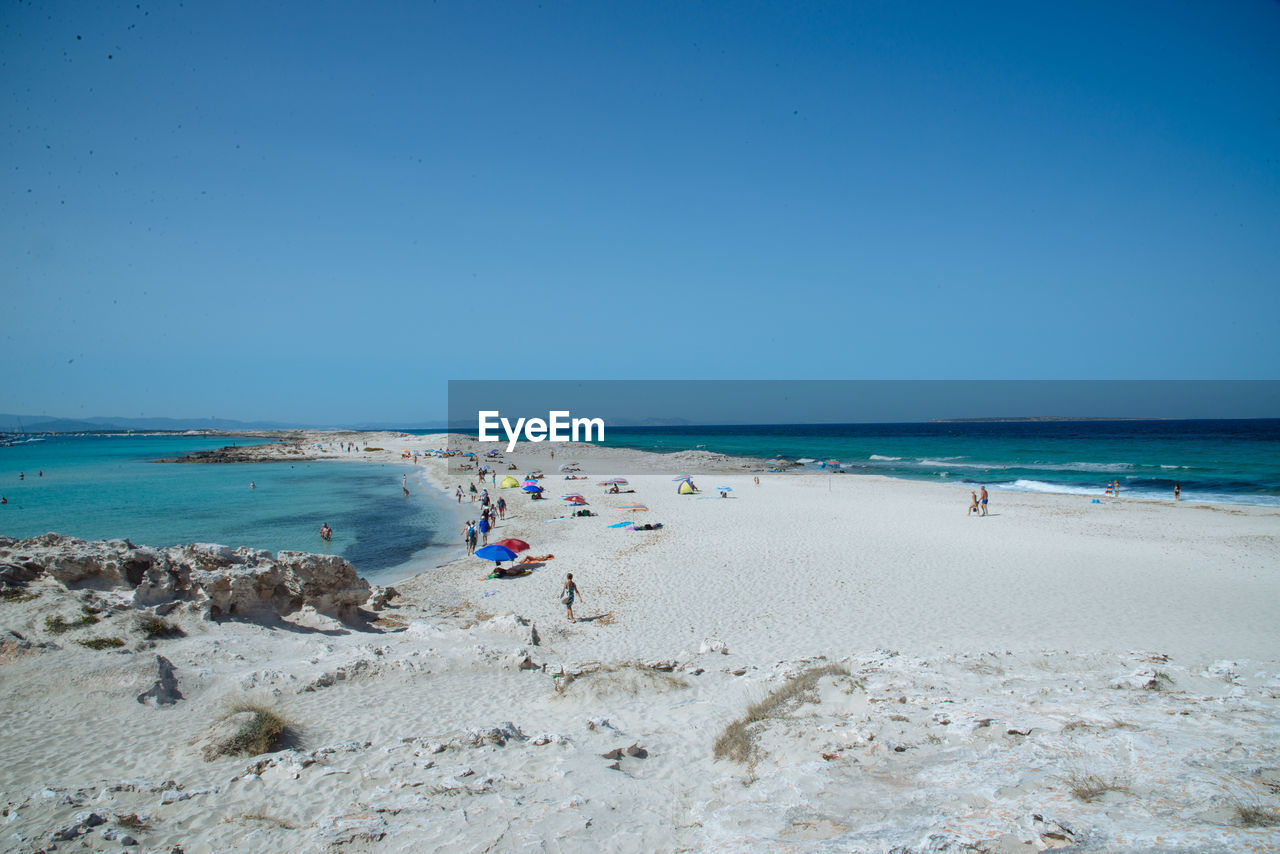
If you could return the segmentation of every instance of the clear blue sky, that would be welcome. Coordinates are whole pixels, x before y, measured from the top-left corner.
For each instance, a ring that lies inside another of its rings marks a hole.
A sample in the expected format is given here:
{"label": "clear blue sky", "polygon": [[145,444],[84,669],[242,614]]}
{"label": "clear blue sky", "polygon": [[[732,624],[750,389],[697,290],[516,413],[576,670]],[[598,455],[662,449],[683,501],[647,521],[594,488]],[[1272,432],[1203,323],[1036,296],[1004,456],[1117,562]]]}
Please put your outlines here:
{"label": "clear blue sky", "polygon": [[1280,361],[1280,2],[1228,3],[382,3],[5,3],[0,8],[0,286],[4,309],[0,410],[66,416],[143,414],[339,422],[441,418],[447,378],[1278,378]]}

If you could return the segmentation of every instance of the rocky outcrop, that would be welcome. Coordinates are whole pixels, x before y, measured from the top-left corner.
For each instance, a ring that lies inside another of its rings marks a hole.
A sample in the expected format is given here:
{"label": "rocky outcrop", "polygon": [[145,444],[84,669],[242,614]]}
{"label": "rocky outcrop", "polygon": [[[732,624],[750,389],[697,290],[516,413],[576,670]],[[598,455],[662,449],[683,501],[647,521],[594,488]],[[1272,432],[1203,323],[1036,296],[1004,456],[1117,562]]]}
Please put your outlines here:
{"label": "rocky outcrop", "polygon": [[323,614],[347,621],[355,620],[359,608],[370,598],[371,587],[346,560],[335,556],[283,551],[274,556],[268,551],[204,544],[165,548],[137,547],[127,540],[85,541],[53,533],[26,540],[0,538],[0,566],[13,568],[25,584],[45,574],[69,589],[132,590],[133,604],[138,607],[193,603],[208,619],[282,617],[310,607]]}

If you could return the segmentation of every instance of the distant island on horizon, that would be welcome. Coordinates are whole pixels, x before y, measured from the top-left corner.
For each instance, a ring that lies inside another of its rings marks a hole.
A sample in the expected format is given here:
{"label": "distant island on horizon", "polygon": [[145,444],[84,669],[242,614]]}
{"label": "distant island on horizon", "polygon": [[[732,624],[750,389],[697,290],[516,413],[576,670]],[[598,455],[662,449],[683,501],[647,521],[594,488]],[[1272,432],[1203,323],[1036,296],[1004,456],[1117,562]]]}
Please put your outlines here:
{"label": "distant island on horizon", "polygon": [[1070,422],[1077,421],[1081,422],[1096,421],[1160,421],[1183,420],[1221,420],[1219,419],[1199,419],[1185,418],[1136,416],[1009,416],[1007,417],[979,417],[930,419],[927,423],[959,423],[992,422],[1052,422],[1061,421]]}
{"label": "distant island on horizon", "polygon": [[[239,435],[307,431],[420,432],[424,431],[474,433],[474,425],[447,424],[443,422],[393,423],[363,422],[345,425],[262,421],[251,422],[217,418],[193,419],[152,417],[132,418],[98,417],[78,419],[0,414],[0,433],[9,435],[98,433],[175,433],[198,432],[215,435]],[[903,423],[926,424],[1089,422],[1143,422],[1244,420],[1255,421],[1277,420],[1269,417],[1241,418],[1210,418],[1131,416],[1079,416],[1043,415],[1039,416],[994,416],[926,419],[906,421],[791,422],[715,424],[694,422],[683,418],[652,418],[608,424],[609,429],[622,430],[683,429],[704,430],[722,427],[783,427],[832,426],[840,424],[890,424]]]}

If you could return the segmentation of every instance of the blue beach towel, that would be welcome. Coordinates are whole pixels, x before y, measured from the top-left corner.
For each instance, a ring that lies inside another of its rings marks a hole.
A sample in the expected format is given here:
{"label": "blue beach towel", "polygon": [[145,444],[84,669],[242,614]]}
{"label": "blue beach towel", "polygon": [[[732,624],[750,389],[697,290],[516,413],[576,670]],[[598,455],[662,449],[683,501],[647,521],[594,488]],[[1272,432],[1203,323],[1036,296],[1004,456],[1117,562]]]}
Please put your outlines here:
{"label": "blue beach towel", "polygon": [[619,528],[629,526],[633,524],[631,521],[624,521],[607,526],[610,528]]}

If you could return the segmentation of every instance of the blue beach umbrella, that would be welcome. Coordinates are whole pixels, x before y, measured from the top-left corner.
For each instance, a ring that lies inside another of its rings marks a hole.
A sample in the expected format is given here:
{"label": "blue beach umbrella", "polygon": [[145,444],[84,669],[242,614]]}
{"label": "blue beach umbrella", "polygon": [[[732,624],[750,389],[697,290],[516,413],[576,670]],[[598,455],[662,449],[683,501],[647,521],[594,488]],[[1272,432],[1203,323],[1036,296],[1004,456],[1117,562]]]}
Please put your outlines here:
{"label": "blue beach umbrella", "polygon": [[487,560],[491,560],[497,563],[516,559],[516,553],[507,547],[497,544],[490,544],[479,549],[473,554],[477,557]]}
{"label": "blue beach umbrella", "polygon": [[523,486],[521,491],[528,493],[539,493],[543,491],[543,489],[535,484],[531,484]]}
{"label": "blue beach umbrella", "polygon": [[728,486],[719,486],[714,488],[717,491],[726,492],[733,491],[732,487]]}

